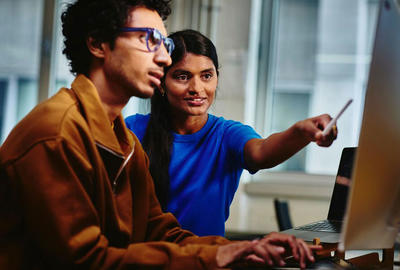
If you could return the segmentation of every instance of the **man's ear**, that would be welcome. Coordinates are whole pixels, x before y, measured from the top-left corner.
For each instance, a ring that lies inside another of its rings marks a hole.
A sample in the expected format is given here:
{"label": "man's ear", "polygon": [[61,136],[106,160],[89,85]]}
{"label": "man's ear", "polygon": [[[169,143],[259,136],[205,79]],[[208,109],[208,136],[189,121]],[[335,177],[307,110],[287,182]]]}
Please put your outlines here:
{"label": "man's ear", "polygon": [[97,41],[92,37],[88,37],[86,40],[86,42],[88,49],[91,53],[94,56],[98,58],[104,58],[105,56],[105,43]]}

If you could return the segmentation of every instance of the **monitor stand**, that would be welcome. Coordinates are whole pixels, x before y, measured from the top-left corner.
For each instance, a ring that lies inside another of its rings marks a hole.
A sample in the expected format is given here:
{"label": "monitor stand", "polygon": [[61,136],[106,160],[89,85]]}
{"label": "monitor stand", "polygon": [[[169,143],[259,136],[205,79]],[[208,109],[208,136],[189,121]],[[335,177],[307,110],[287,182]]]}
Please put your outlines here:
{"label": "monitor stand", "polygon": [[[394,261],[394,247],[387,249],[382,249],[382,260],[379,260],[379,256],[378,252],[373,252],[363,255],[351,258],[346,260],[345,257],[345,252],[340,252],[337,248],[337,244],[329,244],[321,243],[319,238],[315,238],[313,241],[313,244],[320,245],[324,248],[316,253],[317,260],[318,259],[333,257],[335,262],[339,265],[343,267],[355,267],[358,269],[393,269]],[[331,255],[333,251],[333,256]]]}

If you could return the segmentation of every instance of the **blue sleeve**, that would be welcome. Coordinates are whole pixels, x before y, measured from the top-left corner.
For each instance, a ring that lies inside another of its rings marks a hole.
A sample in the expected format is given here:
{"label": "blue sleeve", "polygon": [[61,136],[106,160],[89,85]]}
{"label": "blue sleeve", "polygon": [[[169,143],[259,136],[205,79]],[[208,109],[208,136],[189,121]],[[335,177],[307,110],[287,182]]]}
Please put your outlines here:
{"label": "blue sleeve", "polygon": [[136,115],[127,116],[129,117],[125,118],[125,123],[127,127],[128,128],[137,136],[141,143],[145,134],[150,117],[150,115],[134,114]]}
{"label": "blue sleeve", "polygon": [[[244,159],[244,147],[247,142],[251,139],[258,138],[262,138],[252,127],[248,126],[236,121],[227,121],[227,127],[225,131],[224,142],[226,147],[229,152],[239,163],[238,165],[243,168],[248,170],[248,167]],[[248,171],[253,174],[257,171]]]}

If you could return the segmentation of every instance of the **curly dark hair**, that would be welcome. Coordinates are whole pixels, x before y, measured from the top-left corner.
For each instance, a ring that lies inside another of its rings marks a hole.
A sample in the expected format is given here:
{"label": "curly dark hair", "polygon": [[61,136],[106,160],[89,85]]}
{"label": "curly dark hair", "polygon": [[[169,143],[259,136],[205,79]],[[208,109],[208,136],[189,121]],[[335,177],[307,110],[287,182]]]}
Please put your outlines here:
{"label": "curly dark hair", "polygon": [[68,4],[61,16],[62,24],[62,32],[64,36],[64,47],[63,52],[69,61],[70,70],[74,75],[79,74],[83,74],[88,75],[91,58],[91,54],[87,47],[86,42],[87,38],[91,37],[100,42],[108,42],[113,49],[115,39],[119,33],[119,28],[124,26],[128,18],[129,13],[133,7],[141,6],[157,11],[164,21],[171,12],[169,4],[170,0],[78,0],[72,4]]}

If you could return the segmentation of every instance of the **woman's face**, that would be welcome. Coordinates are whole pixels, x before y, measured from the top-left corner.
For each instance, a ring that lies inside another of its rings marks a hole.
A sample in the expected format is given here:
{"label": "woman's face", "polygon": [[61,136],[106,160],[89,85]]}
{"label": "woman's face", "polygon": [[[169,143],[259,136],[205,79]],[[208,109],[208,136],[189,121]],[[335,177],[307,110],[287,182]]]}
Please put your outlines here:
{"label": "woman's face", "polygon": [[205,56],[189,53],[187,53],[183,58],[183,59],[171,67],[167,73],[165,78],[166,94],[171,107],[172,111],[176,113],[183,113],[189,116],[198,116],[206,114],[209,108],[213,102],[218,81],[216,69],[211,59]]}

